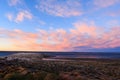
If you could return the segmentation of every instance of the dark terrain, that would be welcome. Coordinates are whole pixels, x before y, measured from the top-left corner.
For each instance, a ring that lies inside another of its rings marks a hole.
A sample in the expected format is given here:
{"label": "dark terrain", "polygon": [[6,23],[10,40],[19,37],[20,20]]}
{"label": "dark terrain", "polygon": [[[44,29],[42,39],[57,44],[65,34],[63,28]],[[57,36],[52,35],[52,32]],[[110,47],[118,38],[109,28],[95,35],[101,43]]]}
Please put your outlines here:
{"label": "dark terrain", "polygon": [[73,59],[70,61],[46,61],[42,60],[36,61],[29,61],[16,59],[10,60],[5,59],[7,58],[1,58],[0,61],[0,80],[120,80],[120,60],[118,59],[114,60],[110,59],[77,59]]}

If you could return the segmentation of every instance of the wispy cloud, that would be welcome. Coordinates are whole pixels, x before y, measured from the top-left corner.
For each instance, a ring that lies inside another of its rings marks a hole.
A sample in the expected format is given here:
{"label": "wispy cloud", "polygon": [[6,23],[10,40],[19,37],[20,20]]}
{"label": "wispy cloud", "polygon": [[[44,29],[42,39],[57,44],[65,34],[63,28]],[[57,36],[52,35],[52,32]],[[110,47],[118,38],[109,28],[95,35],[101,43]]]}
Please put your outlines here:
{"label": "wispy cloud", "polygon": [[98,8],[104,8],[117,4],[119,1],[120,3],[120,0],[93,0],[93,4]]}
{"label": "wispy cloud", "polygon": [[38,20],[39,24],[41,25],[45,25],[47,23],[42,20]]}
{"label": "wispy cloud", "polygon": [[25,19],[29,19],[29,20],[33,18],[32,14],[29,12],[25,10],[24,11],[20,11],[17,15],[15,19],[15,22],[18,22],[16,23],[21,22]]}
{"label": "wispy cloud", "polygon": [[11,13],[7,13],[6,16],[10,22],[11,21],[13,20],[13,14]]}
{"label": "wispy cloud", "polygon": [[17,14],[17,15],[12,14],[14,13],[10,13],[6,14],[6,18],[7,17],[9,21],[13,21],[17,23],[19,23],[25,20],[26,19],[30,20],[34,17],[33,16],[30,12],[26,10],[21,10],[23,11],[19,11]]}
{"label": "wispy cloud", "polygon": [[106,16],[108,16],[115,17],[120,16],[120,7],[118,10],[112,11],[107,11],[103,14]]}
{"label": "wispy cloud", "polygon": [[59,1],[58,3],[58,0],[49,0],[43,1],[45,0],[41,0],[37,2],[39,3],[36,5],[36,8],[43,12],[45,12],[51,15],[63,17],[76,16],[78,16],[82,14],[83,13],[81,7],[80,1],[78,0],[72,1],[74,0],[68,0],[61,2]]}
{"label": "wispy cloud", "polygon": [[15,6],[22,3],[21,0],[8,0],[8,4],[11,6]]}

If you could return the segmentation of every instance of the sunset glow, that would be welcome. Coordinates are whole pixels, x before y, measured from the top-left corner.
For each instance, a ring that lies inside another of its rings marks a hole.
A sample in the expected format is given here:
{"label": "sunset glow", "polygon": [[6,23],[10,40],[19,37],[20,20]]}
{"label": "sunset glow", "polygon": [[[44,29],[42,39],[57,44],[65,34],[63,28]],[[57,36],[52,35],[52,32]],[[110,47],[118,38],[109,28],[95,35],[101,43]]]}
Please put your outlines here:
{"label": "sunset glow", "polygon": [[1,0],[0,3],[0,10],[1,8],[0,15],[0,50],[3,51],[13,51],[11,50],[18,51],[70,51],[102,51],[100,52],[107,51],[120,51],[120,0]]}

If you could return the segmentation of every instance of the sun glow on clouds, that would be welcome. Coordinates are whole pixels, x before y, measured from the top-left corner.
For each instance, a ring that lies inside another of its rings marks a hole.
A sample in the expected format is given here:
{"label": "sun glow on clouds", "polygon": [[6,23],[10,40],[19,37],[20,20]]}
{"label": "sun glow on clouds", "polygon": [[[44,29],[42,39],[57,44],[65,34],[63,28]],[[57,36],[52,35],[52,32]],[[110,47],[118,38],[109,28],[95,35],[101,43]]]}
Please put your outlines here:
{"label": "sun glow on clouds", "polygon": [[[0,35],[5,35],[2,37],[5,37],[6,35],[8,41],[4,41],[3,39],[1,44],[3,45],[1,46],[0,44],[0,47],[2,47],[4,45],[8,46],[7,45],[6,42],[7,42],[11,43],[9,45],[10,46],[16,50],[36,50],[46,51],[44,50],[51,51],[61,51],[75,50],[77,46],[80,49],[84,49],[81,47],[94,48],[98,49],[101,48],[112,48],[119,47],[120,45],[120,30],[119,32],[120,27],[115,27],[111,28],[107,33],[104,29],[102,29],[103,31],[101,32],[100,28],[95,26],[96,25],[92,25],[84,24],[86,23],[81,24],[78,22],[76,23],[74,23],[74,28],[71,28],[69,32],[63,29],[57,29],[53,31],[49,31],[49,32],[45,30],[40,29],[35,33],[26,32],[16,29],[11,31],[9,30],[1,30],[0,33],[1,31]],[[1,48],[2,50],[4,48],[6,47]]]}

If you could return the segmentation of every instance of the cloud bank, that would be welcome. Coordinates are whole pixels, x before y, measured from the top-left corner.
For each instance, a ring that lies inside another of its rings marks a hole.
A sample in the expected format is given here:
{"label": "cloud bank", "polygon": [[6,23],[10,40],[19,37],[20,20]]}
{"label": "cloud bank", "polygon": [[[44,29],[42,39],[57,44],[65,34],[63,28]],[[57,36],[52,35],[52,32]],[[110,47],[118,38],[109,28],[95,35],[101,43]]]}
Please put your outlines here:
{"label": "cloud bank", "polygon": [[69,29],[69,31],[63,30],[65,29],[48,30],[39,29],[36,33],[26,32],[23,31],[18,29],[13,30],[9,30],[1,29],[0,32],[0,36],[7,39],[10,42],[13,49],[18,50],[28,50],[45,51],[72,51],[90,49],[103,49],[120,47],[120,26],[116,27],[118,26],[113,27],[108,31],[106,31],[106,30],[96,26],[92,24],[90,25],[84,23],[80,24],[81,23],[77,22],[75,24],[74,22],[74,27]]}

